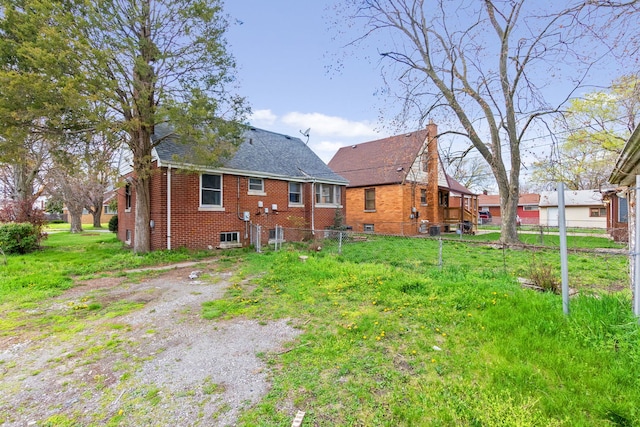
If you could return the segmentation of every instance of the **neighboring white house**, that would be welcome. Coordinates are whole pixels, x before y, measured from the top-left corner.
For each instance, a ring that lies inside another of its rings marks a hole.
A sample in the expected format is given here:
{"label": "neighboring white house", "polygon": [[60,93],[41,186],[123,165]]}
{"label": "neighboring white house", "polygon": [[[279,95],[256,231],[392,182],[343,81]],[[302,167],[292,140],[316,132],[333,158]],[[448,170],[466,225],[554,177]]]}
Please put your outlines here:
{"label": "neighboring white house", "polygon": [[[566,227],[593,228],[607,229],[607,212],[605,203],[603,201],[601,192],[598,190],[569,190],[564,193]],[[554,227],[558,226],[558,191],[545,191],[540,193],[539,210],[539,215],[540,225]]]}

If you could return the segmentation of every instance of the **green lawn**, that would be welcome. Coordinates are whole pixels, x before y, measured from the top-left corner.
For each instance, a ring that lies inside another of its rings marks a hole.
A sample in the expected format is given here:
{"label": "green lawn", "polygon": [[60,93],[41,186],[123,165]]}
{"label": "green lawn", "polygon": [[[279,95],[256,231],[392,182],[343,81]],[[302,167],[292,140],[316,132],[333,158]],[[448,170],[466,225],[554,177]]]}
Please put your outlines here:
{"label": "green lawn", "polygon": [[[553,426],[639,426],[640,422],[640,327],[631,312],[626,254],[570,253],[570,285],[581,292],[570,301],[571,316],[564,316],[560,296],[521,288],[516,277],[525,277],[537,266],[548,265],[553,275],[559,275],[557,248],[542,250],[509,249],[444,240],[439,266],[439,240],[372,237],[365,241],[346,243],[340,256],[329,247],[319,252],[307,252],[308,245],[286,245],[282,251],[258,254],[246,251],[224,253],[242,261],[236,274],[251,281],[238,280],[223,299],[205,303],[201,315],[212,322],[247,317],[264,321],[286,317],[302,329],[302,335],[282,353],[261,355],[271,370],[272,388],[259,404],[242,413],[241,426],[288,426],[296,410],[306,411],[303,425],[330,426]],[[7,266],[1,266],[0,306],[5,320],[0,321],[0,335],[19,331],[11,320],[15,314],[74,285],[75,276],[93,276],[134,267],[208,257],[210,252],[159,252],[139,257],[124,249],[111,233],[86,233],[80,235],[50,234],[43,251],[23,256],[9,256]]]}
{"label": "green lawn", "polygon": [[91,275],[105,272],[118,273],[124,270],[142,266],[171,263],[211,256],[210,252],[193,253],[183,250],[171,251],[159,251],[139,256],[124,248],[113,233],[88,231],[80,234],[65,232],[50,233],[42,243],[42,249],[28,255],[9,255],[7,265],[0,266],[0,309],[4,303],[21,304],[25,308],[45,298],[57,295],[62,291],[74,285],[73,277]]}
{"label": "green lawn", "polygon": [[[304,334],[287,354],[264,356],[276,370],[273,389],[259,406],[243,414],[244,425],[279,426],[287,423],[291,407],[308,412],[305,420],[311,425],[329,426],[340,425],[429,426],[433,425],[510,426],[587,426],[640,425],[640,329],[631,312],[625,256],[607,256],[609,274],[603,271],[603,259],[588,253],[570,255],[573,283],[582,293],[570,301],[571,316],[563,315],[561,296],[522,289],[515,279],[526,272],[533,261],[557,264],[558,251],[538,252],[503,250],[446,242],[443,269],[436,264],[438,241],[426,239],[380,238],[345,246],[343,255],[286,251],[250,257],[251,266],[260,265],[268,273],[261,277],[258,288],[233,287],[226,299],[207,303],[202,312],[206,318],[232,318],[237,316],[291,318],[303,325]],[[303,253],[309,257],[305,263],[298,258]]]}

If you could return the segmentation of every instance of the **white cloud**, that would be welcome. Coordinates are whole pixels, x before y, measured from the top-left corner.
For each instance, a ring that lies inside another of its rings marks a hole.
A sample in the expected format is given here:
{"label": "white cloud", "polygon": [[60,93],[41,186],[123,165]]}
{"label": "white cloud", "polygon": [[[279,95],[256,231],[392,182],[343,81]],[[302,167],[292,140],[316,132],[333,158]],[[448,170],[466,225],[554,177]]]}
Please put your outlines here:
{"label": "white cloud", "polygon": [[319,113],[311,113],[289,112],[280,117],[269,109],[261,109],[253,112],[249,119],[251,125],[273,132],[294,136],[307,142],[307,138],[301,134],[305,129],[311,128],[308,143],[311,149],[325,162],[329,162],[338,149],[342,147],[381,138],[385,136],[374,130],[374,125],[366,121],[353,121],[335,116],[330,116]]}
{"label": "white cloud", "polygon": [[362,122],[350,121],[341,117],[329,116],[319,113],[308,113],[290,112],[283,116],[281,120],[284,124],[301,129],[311,128],[311,134],[326,137],[361,138],[365,141],[378,136],[378,132],[374,131],[374,126],[368,122]]}
{"label": "white cloud", "polygon": [[249,119],[252,124],[259,127],[270,126],[274,124],[278,118],[278,116],[274,114],[271,110],[267,109],[262,109],[264,110],[259,110],[253,111]]}
{"label": "white cloud", "polygon": [[339,141],[335,141],[323,140],[324,141],[315,142],[311,141],[309,145],[316,154],[326,163],[328,163],[338,150],[340,148],[348,144]]}

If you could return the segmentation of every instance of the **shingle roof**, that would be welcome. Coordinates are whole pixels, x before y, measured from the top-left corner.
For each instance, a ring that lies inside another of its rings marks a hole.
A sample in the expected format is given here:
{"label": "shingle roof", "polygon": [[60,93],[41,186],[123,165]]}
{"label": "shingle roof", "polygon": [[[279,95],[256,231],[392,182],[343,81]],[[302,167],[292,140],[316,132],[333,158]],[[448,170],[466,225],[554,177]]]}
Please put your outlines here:
{"label": "shingle roof", "polygon": [[[415,160],[419,156],[428,135],[428,129],[422,129],[410,133],[393,136],[377,140],[340,148],[328,164],[331,169],[349,180],[349,187],[358,187],[402,183],[409,172]],[[454,192],[470,195],[474,193],[445,173],[448,188]]]}
{"label": "shingle roof", "polygon": [[401,183],[418,155],[427,136],[428,131],[424,129],[409,134],[399,135],[346,147],[341,147],[328,164],[330,168],[349,180],[349,186],[354,187],[389,184]]}
{"label": "shingle roof", "polygon": [[452,192],[470,195],[476,195],[473,192],[464,186],[452,177],[450,175],[446,174],[447,181],[448,185],[448,187]]}
{"label": "shingle roof", "polygon": [[[252,127],[248,127],[243,136],[244,140],[230,159],[223,161],[223,165],[217,169],[231,171],[242,171],[254,174],[287,178],[304,179],[312,179],[343,184],[348,184],[347,180],[333,171],[300,139]],[[167,138],[155,148],[156,155],[163,163],[176,163],[176,158],[184,157],[189,151],[189,146],[178,142],[171,138]],[[207,167],[206,163],[193,166]],[[156,136],[160,136],[163,129],[160,129]]]}

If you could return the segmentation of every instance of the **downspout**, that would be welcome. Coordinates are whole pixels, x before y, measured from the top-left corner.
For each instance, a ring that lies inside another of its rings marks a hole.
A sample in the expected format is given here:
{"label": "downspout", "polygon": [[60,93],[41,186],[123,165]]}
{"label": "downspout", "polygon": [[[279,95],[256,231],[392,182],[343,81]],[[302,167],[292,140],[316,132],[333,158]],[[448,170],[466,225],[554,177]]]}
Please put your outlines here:
{"label": "downspout", "polygon": [[315,235],[315,188],[316,178],[313,177],[306,173],[303,169],[298,166],[298,170],[308,179],[310,180],[311,184],[311,227],[312,235]]}
{"label": "downspout", "polygon": [[242,216],[240,216],[240,176],[237,176],[237,199],[236,208],[237,218],[245,223],[245,228],[244,239],[248,239],[248,233],[249,221],[248,221]]}
{"label": "downspout", "polygon": [[168,165],[167,170],[167,228],[167,250],[171,250],[171,167],[172,166]]}
{"label": "downspout", "polygon": [[312,184],[311,199],[311,222],[312,234],[315,235],[315,180],[314,180],[310,183]]}

